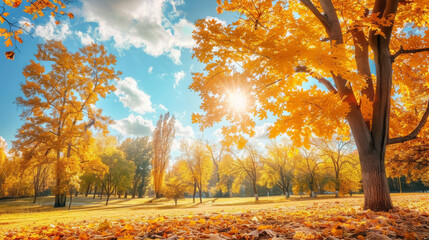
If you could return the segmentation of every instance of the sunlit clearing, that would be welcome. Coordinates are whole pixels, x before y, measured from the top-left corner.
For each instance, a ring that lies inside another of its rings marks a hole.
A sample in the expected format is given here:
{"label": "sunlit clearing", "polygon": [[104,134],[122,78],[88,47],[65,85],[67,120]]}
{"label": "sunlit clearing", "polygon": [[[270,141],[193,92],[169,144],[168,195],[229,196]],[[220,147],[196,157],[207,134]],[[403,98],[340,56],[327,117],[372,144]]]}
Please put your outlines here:
{"label": "sunlit clearing", "polygon": [[239,90],[234,90],[236,91],[232,91],[228,92],[227,100],[230,107],[233,111],[239,113],[243,112],[247,109],[248,105],[248,101],[247,96],[246,94]]}

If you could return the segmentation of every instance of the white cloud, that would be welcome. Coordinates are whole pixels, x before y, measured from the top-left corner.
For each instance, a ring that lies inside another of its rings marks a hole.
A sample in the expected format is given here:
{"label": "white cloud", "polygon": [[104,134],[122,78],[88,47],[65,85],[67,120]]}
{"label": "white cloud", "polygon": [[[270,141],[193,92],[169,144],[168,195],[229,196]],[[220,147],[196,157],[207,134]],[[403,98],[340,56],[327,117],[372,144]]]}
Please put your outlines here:
{"label": "white cloud", "polygon": [[184,126],[180,121],[176,119],[175,122],[176,137],[194,138],[194,131],[192,127],[190,126]]}
{"label": "white cloud", "polygon": [[[54,22],[56,21],[54,17],[50,16],[49,21],[44,25],[37,25],[35,28],[34,34],[35,36],[43,38],[45,40],[61,40],[61,41],[65,40],[68,36],[72,34],[68,24],[63,21],[58,25]],[[27,20],[23,19],[25,20],[21,20],[24,24]]]}
{"label": "white cloud", "polygon": [[185,72],[183,71],[179,71],[181,72],[174,73],[175,82],[174,83],[174,88],[176,88],[178,86],[180,81],[184,79],[185,75]]}
{"label": "white cloud", "polygon": [[259,139],[269,139],[268,134],[269,133],[268,128],[274,125],[271,123],[264,123],[263,125],[257,126],[255,128],[255,133],[254,138]]}
{"label": "white cloud", "polygon": [[194,135],[195,135],[193,128],[190,126],[184,126],[176,117],[175,124],[175,139],[173,140],[172,149],[172,153],[174,156],[175,152],[177,156],[179,149],[180,151],[180,145],[181,141],[190,141],[194,139]]}
{"label": "white cloud", "polygon": [[168,110],[163,104],[159,104],[159,108],[164,111],[168,111]]}
{"label": "white cloud", "polygon": [[204,19],[207,21],[209,21],[213,20],[218,23],[219,23],[223,26],[226,27],[227,25],[226,21],[222,20],[218,19],[220,18],[208,16]]}
{"label": "white cloud", "polygon": [[194,29],[194,25],[190,22],[185,19],[182,19],[171,28],[173,28],[176,41],[176,46],[190,49],[194,47],[195,43],[191,36]]}
{"label": "white cloud", "polygon": [[119,97],[119,99],[123,104],[124,106],[129,108],[133,111],[137,113],[143,114],[154,111],[150,98],[150,96],[143,91],[139,89],[137,83],[135,79],[131,77],[127,77],[117,82],[115,94]]}
{"label": "white cloud", "polygon": [[141,116],[140,116],[132,114],[125,118],[120,120],[116,120],[114,124],[113,123],[112,128],[118,131],[121,135],[126,136],[136,136],[134,137],[143,136],[151,136],[152,133],[155,127],[154,126],[152,122],[152,121],[145,119]]}
{"label": "white cloud", "polygon": [[148,70],[148,73],[151,74],[153,70],[153,66],[150,66]]}
{"label": "white cloud", "polygon": [[177,49],[171,49],[170,53],[168,55],[171,60],[177,65],[181,65],[182,64],[180,59],[181,55],[181,51]]}
{"label": "white cloud", "polygon": [[87,45],[91,44],[95,42],[92,36],[91,37],[92,29],[93,28],[89,27],[86,33],[80,32],[82,31],[78,31],[74,34],[79,37],[80,40],[83,45]]}
{"label": "white cloud", "polygon": [[[193,24],[182,17],[175,25],[171,21],[180,16],[181,14],[176,7],[185,3],[183,0],[130,0],[126,1],[108,0],[83,0],[82,13],[86,21],[98,23],[98,30],[99,40],[104,41],[113,39],[117,48],[126,49],[132,47],[141,48],[146,53],[153,56],[157,56],[165,54],[171,58],[176,64],[180,64],[180,54],[181,48],[191,48],[193,45],[192,34]],[[171,13],[166,13],[165,9],[173,9]]]}

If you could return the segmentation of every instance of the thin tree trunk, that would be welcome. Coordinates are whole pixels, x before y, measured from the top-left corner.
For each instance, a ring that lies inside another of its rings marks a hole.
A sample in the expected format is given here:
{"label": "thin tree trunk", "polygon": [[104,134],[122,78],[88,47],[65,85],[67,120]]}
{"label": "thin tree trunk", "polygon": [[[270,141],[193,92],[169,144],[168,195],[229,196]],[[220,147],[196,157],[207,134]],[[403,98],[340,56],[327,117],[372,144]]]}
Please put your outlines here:
{"label": "thin tree trunk", "polygon": [[87,191],[86,189],[85,197],[87,197],[89,193],[90,189],[90,188],[92,184],[88,184]]}
{"label": "thin tree trunk", "polygon": [[286,185],[286,197],[287,199],[290,198],[289,189],[289,180]]}
{"label": "thin tree trunk", "polygon": [[402,193],[402,186],[401,181],[401,177],[399,177],[398,180],[400,193]]}
{"label": "thin tree trunk", "polygon": [[104,183],[102,183],[102,185],[100,195],[100,201],[102,199],[104,187]]}
{"label": "thin tree trunk", "polygon": [[94,188],[93,200],[94,199],[95,199],[97,189],[97,185],[95,183]]}
{"label": "thin tree trunk", "polygon": [[34,196],[33,203],[37,203],[36,202],[38,191],[36,184],[34,186]]}
{"label": "thin tree trunk", "polygon": [[132,196],[132,198],[135,198],[136,197],[137,187],[137,182],[135,178],[133,180]]}
{"label": "thin tree trunk", "polygon": [[196,189],[196,184],[194,181],[194,185],[193,198],[193,203],[195,203]]}
{"label": "thin tree trunk", "polygon": [[199,189],[199,193],[200,203],[202,203],[202,190],[200,185]]}
{"label": "thin tree trunk", "polygon": [[70,191],[70,198],[69,205],[68,209],[70,210],[71,209],[72,199],[73,193],[72,195],[72,190],[70,189],[69,193]]}
{"label": "thin tree trunk", "polygon": [[255,201],[258,201],[259,199],[257,191],[256,182],[254,182],[252,183],[253,187],[253,192],[255,197]]}

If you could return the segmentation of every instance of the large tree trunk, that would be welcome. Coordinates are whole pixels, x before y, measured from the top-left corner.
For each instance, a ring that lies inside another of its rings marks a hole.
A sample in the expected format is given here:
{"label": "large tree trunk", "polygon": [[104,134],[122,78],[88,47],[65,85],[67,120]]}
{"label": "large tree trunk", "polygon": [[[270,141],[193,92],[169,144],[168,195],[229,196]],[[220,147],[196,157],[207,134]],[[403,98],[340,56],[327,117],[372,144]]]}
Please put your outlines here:
{"label": "large tree trunk", "polygon": [[66,193],[61,193],[63,194],[56,194],[55,197],[55,202],[54,207],[65,207],[66,205]]}
{"label": "large tree trunk", "polygon": [[371,152],[369,153],[359,153],[361,165],[362,177],[364,193],[364,209],[369,209],[375,211],[387,211],[393,208],[391,200],[385,169],[384,157],[383,159],[377,152]]}

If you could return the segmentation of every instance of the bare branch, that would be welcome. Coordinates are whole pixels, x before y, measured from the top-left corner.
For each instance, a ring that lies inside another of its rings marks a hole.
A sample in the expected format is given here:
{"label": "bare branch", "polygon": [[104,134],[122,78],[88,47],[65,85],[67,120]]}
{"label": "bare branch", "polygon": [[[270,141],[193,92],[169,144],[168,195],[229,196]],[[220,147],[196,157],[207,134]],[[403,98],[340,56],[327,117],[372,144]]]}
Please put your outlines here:
{"label": "bare branch", "polygon": [[415,129],[409,134],[406,136],[394,138],[388,140],[387,145],[392,144],[403,143],[407,141],[412,140],[417,138],[417,136],[422,129],[425,124],[426,123],[429,116],[429,99],[428,102],[427,107],[419,123]]}
{"label": "bare branch", "polygon": [[394,55],[391,55],[391,61],[394,62],[397,57],[402,54],[409,54],[418,53],[422,52],[429,51],[429,46],[428,48],[412,49],[406,49],[408,50],[403,49],[403,48],[402,44],[400,48]]}

